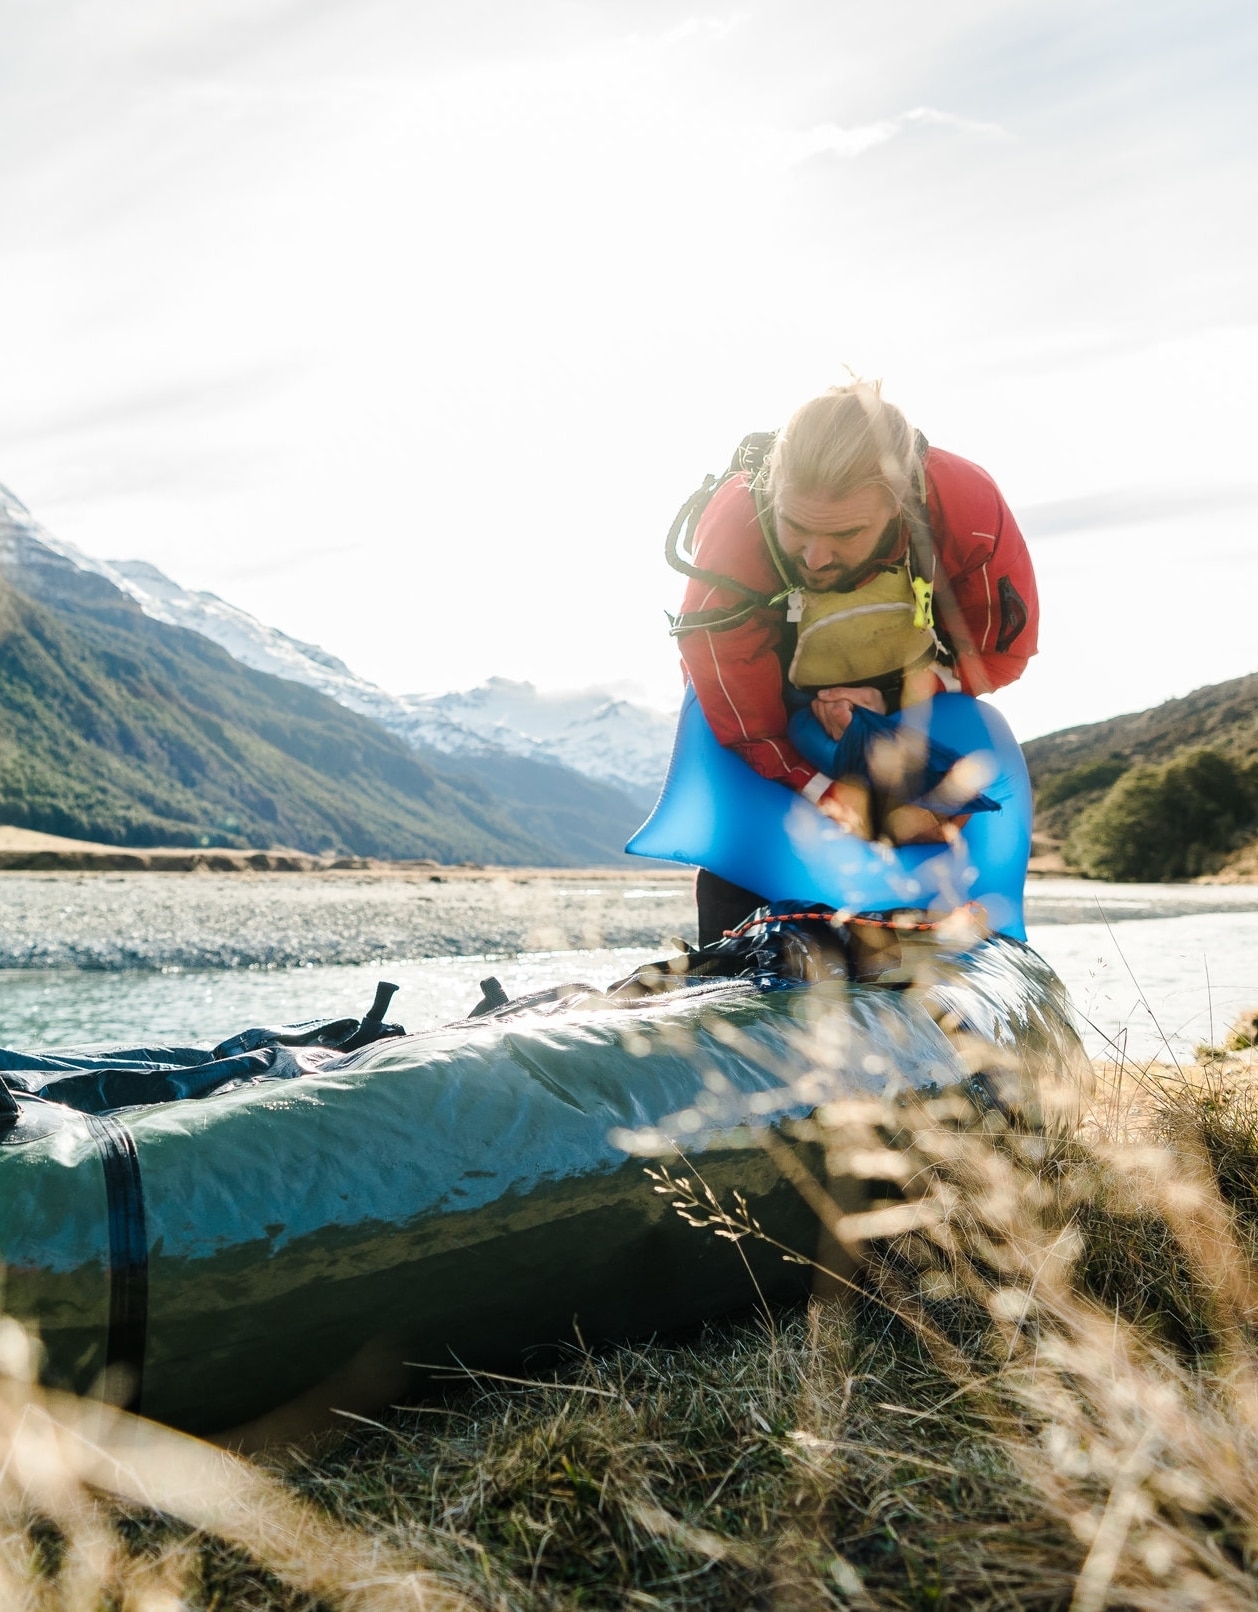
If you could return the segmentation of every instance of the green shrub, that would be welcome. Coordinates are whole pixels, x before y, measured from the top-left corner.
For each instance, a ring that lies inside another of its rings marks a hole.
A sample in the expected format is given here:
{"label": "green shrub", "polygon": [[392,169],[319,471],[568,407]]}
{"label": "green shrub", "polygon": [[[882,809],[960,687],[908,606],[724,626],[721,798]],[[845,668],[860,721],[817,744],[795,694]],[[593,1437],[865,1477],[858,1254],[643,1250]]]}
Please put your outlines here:
{"label": "green shrub", "polygon": [[1089,876],[1124,881],[1160,881],[1193,876],[1212,871],[1255,825],[1258,809],[1251,772],[1213,750],[1202,748],[1185,752],[1158,766],[1140,766],[1125,773],[1102,800],[1082,814],[1067,843],[1067,859]]}
{"label": "green shrub", "polygon": [[1130,764],[1126,757],[1115,755],[1084,762],[1064,772],[1050,775],[1036,787],[1036,804],[1041,809],[1046,809],[1085,792],[1110,788],[1126,771]]}

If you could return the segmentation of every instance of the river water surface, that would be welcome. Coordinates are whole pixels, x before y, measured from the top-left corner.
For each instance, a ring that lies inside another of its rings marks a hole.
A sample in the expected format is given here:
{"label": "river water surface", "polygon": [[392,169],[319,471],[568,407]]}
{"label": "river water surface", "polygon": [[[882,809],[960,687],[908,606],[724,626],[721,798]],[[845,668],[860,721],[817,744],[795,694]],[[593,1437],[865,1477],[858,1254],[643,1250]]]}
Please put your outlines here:
{"label": "river water surface", "polygon": [[[415,1030],[461,1018],[480,997],[479,981],[492,973],[511,995],[572,979],[605,986],[645,960],[665,954],[668,935],[693,935],[693,904],[686,878],[627,881],[536,879],[422,880],[288,876],[6,875],[0,877],[0,1045],[31,1047],[97,1042],[215,1042],[246,1026],[365,1012],[379,977],[401,986],[390,1015]],[[1070,988],[1093,1053],[1118,1044],[1137,1059],[1190,1057],[1196,1044],[1217,1039],[1241,1009],[1258,1003],[1258,886],[1131,886],[1062,879],[1033,881],[1028,892],[1029,940]]]}

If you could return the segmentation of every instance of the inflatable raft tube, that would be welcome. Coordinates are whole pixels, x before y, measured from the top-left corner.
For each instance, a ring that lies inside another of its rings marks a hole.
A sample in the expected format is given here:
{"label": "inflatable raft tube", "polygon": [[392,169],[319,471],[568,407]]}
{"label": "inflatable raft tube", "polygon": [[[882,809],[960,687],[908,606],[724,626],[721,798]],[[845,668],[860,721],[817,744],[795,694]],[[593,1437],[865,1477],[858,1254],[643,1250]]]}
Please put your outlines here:
{"label": "inflatable raft tube", "polygon": [[1006,722],[993,707],[964,695],[941,694],[929,703],[928,738],[960,754],[975,757],[984,767],[983,792],[998,809],[975,813],[953,847],[913,846],[897,849],[864,841],[844,831],[794,791],[762,777],[715,738],[691,687],[684,700],[667,778],[652,816],[625,847],[632,854],[704,867],[770,901],[823,902],[846,912],[874,912],[910,907],[950,910],[972,900],[983,907],[992,930],[1025,941],[1023,890],[1031,843],[1032,793],[1023,755]]}
{"label": "inflatable raft tube", "polygon": [[540,1346],[648,1335],[750,1304],[756,1296],[798,1293],[809,1272],[750,1240],[736,1246],[685,1225],[645,1174],[643,1152],[681,1150],[719,1195],[737,1186],[770,1233],[807,1255],[817,1246],[812,1218],[746,1129],[807,1111],[820,1096],[811,1050],[824,1033],[826,1094],[936,1089],[971,1080],[973,1069],[935,1022],[961,1023],[992,1047],[993,1068],[1017,1059],[1026,1079],[1069,1067],[1079,1051],[1062,986],[1034,952],[998,938],[955,960],[928,992],[831,982],[764,990],[749,982],[695,985],[625,1008],[592,991],[543,1011],[506,1009],[453,1027],[379,1042],[351,1054],[301,1056],[301,1071],[205,1096],[91,1114],[14,1092],[17,1115],[0,1140],[0,1223],[7,1311],[40,1331],[48,1383],[125,1402],[157,1420],[250,1445],[307,1431],[330,1407],[369,1410],[419,1386],[407,1363],[502,1364]]}

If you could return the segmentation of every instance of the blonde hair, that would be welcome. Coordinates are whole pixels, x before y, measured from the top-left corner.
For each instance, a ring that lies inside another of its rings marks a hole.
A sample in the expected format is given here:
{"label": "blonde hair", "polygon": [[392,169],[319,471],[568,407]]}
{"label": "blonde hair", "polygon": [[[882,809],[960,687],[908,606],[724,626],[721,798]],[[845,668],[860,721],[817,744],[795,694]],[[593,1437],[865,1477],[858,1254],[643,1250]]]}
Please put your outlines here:
{"label": "blonde hair", "polygon": [[764,490],[774,499],[785,490],[839,500],[869,486],[883,486],[897,505],[902,504],[914,483],[916,472],[915,434],[902,412],[882,398],[881,383],[855,380],[847,386],[833,387],[800,407],[777,437],[762,474]]}

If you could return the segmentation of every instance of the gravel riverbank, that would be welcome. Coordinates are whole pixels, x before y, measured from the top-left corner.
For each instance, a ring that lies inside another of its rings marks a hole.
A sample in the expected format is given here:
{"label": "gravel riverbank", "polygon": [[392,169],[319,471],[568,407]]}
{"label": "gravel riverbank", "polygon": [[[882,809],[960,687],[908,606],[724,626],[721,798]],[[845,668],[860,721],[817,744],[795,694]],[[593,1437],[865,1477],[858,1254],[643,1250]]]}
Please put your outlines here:
{"label": "gravel riverbank", "polygon": [[[441,875],[365,872],[186,874],[140,873],[0,873],[0,969],[61,969],[128,970],[281,968],[308,965],[351,965],[396,960],[658,946],[669,935],[695,936],[695,914],[691,875],[648,866],[641,871],[445,870]],[[1090,924],[1251,911],[1258,907],[1258,887],[1116,886],[1071,879],[1035,880],[1028,888],[1027,914],[1030,925]]]}
{"label": "gravel riverbank", "polygon": [[0,875],[0,969],[228,969],[364,963],[396,959],[658,945],[665,936],[695,934],[691,876],[647,873],[637,880],[622,876],[486,875],[407,878],[347,873],[287,875],[172,875],[148,873]]}

